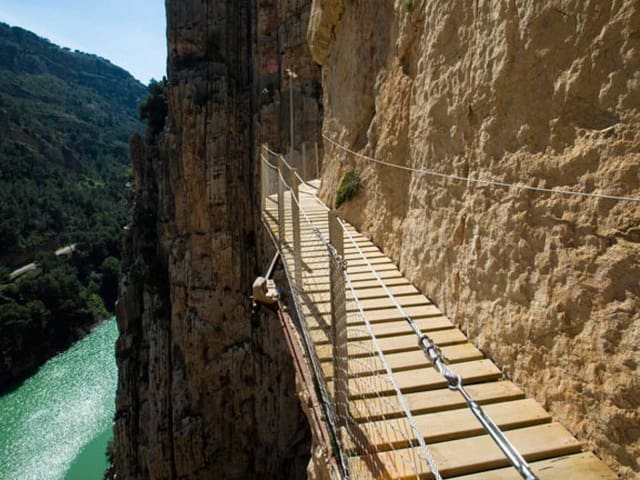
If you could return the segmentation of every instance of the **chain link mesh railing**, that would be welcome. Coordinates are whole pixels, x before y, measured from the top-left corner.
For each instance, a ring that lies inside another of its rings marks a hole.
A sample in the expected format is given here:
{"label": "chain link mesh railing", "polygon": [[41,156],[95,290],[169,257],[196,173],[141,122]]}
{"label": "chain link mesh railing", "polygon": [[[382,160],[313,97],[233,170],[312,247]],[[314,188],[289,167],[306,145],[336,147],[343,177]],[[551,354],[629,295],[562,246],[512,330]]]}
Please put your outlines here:
{"label": "chain link mesh railing", "polygon": [[[324,404],[326,418],[335,440],[335,453],[346,477],[355,479],[390,478],[400,472],[406,477],[422,478],[424,472],[431,472],[435,479],[441,478],[413,417],[379,346],[358,295],[358,284],[347,275],[349,260],[359,255],[351,244],[345,248],[343,227],[317,198],[312,184],[307,184],[294,168],[282,157],[263,148],[262,157],[262,192],[263,220],[281,253],[299,323],[300,333],[305,343],[309,362],[314,375],[319,396]],[[387,417],[384,412],[395,412]]]}

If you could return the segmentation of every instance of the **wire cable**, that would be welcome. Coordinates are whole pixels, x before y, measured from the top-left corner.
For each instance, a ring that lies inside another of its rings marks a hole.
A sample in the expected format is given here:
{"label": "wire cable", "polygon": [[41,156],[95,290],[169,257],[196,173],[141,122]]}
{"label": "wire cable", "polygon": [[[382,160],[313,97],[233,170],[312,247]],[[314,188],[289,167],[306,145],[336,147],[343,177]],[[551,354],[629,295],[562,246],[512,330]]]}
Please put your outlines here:
{"label": "wire cable", "polygon": [[453,174],[447,174],[427,169],[419,169],[396,164],[371,157],[354,151],[340,144],[323,134],[323,138],[340,149],[353,155],[368,161],[406,171],[422,175],[432,176],[436,177],[485,185],[522,190],[532,191],[551,194],[557,194],[590,198],[603,199],[640,203],[640,198],[634,197],[582,192],[563,189],[538,187],[527,185],[510,183],[497,180],[472,178]]}
{"label": "wire cable", "polygon": [[349,231],[345,222],[338,219],[343,231],[365,262],[371,272],[399,312],[407,322],[418,338],[418,345],[446,381],[450,390],[459,392],[476,418],[509,460],[512,465],[525,480],[537,480],[525,459],[494,422],[468,393],[464,387],[461,376],[450,369],[437,345],[425,334],[421,330],[410,315],[406,312],[382,279],[353,237]]}

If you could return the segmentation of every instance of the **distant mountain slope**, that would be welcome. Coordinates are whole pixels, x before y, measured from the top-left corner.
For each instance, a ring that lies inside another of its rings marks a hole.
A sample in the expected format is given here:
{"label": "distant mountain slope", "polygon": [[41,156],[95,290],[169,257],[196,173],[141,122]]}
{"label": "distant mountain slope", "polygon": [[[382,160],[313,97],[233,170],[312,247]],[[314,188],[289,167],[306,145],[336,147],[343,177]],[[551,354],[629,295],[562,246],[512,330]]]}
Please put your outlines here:
{"label": "distant mountain slope", "polygon": [[40,247],[48,248],[68,240],[76,241],[85,233],[105,226],[105,215],[122,223],[125,209],[122,192],[126,179],[128,160],[128,138],[137,129],[142,129],[137,112],[137,104],[146,94],[146,87],[124,70],[97,56],[61,48],[25,30],[0,23],[0,262],[12,267],[24,261]]}
{"label": "distant mountain slope", "polygon": [[[28,31],[0,23],[0,392],[29,375],[41,364],[57,352],[66,348],[113,310],[120,268],[120,234],[126,221],[127,205],[123,192],[130,173],[128,138],[136,131],[144,128],[138,117],[138,102],[147,96],[147,88],[122,69],[99,57],[58,47]],[[14,281],[7,274],[9,270],[35,260],[38,268]],[[78,244],[71,259],[54,257],[52,251],[67,243]]]}

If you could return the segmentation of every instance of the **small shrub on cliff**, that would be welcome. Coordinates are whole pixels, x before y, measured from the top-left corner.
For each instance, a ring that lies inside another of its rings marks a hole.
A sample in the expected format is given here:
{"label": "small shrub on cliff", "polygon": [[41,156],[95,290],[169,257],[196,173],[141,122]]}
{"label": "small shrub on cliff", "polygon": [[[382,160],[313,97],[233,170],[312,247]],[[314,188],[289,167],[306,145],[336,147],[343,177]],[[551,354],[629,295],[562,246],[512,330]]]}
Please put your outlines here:
{"label": "small shrub on cliff", "polygon": [[8,283],[10,279],[10,270],[4,266],[0,264],[0,284],[3,283]]}
{"label": "small shrub on cliff", "polygon": [[142,120],[147,120],[150,130],[155,135],[162,131],[164,127],[166,117],[168,112],[167,87],[167,83],[166,79],[159,81],[152,79],[148,85],[149,94],[147,98],[139,104],[139,115]]}
{"label": "small shrub on cliff", "polygon": [[354,198],[360,191],[362,187],[360,175],[357,171],[351,169],[344,174],[336,195],[336,209],[346,202]]}
{"label": "small shrub on cliff", "polygon": [[413,0],[404,0],[404,8],[408,11],[410,11],[412,9],[413,5]]}

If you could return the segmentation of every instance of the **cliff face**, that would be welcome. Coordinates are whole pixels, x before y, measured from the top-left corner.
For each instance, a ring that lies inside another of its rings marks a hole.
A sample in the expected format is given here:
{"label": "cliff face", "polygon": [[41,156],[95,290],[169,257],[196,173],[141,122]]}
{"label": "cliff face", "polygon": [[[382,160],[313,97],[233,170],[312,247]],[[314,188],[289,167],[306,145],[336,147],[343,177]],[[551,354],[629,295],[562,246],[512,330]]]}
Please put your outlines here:
{"label": "cliff face", "polygon": [[[323,64],[324,134],[359,152],[391,163],[466,177],[640,197],[640,10],[636,0],[487,2],[467,0],[360,1],[320,0],[314,2],[309,37],[314,57]],[[342,208],[344,215],[367,232],[400,264],[401,269],[441,307],[513,378],[627,479],[640,472],[640,377],[638,370],[640,335],[639,203],[536,193],[423,176],[359,160],[324,142],[327,153],[322,195],[331,202],[344,169],[354,167],[362,173],[364,188],[359,197]]]}
{"label": "cliff face", "polygon": [[[310,2],[224,1],[167,1],[169,54],[168,123],[161,135],[131,141],[137,182],[133,225],[127,236],[128,268],[121,294],[118,317],[121,334],[116,350],[120,372],[116,421],[116,466],[119,474],[126,479],[297,478],[304,475],[309,451],[308,429],[296,398],[292,363],[276,318],[266,314],[251,316],[250,286],[267,261],[259,217],[257,147],[265,139],[279,149],[278,124],[284,118],[281,92],[283,52],[293,52],[292,45],[301,45],[291,60],[297,70],[310,66],[301,90],[319,74],[304,46],[305,28],[297,24],[310,10]],[[301,103],[297,114],[308,120],[308,127],[300,136],[317,136],[321,110],[313,96]]]}

